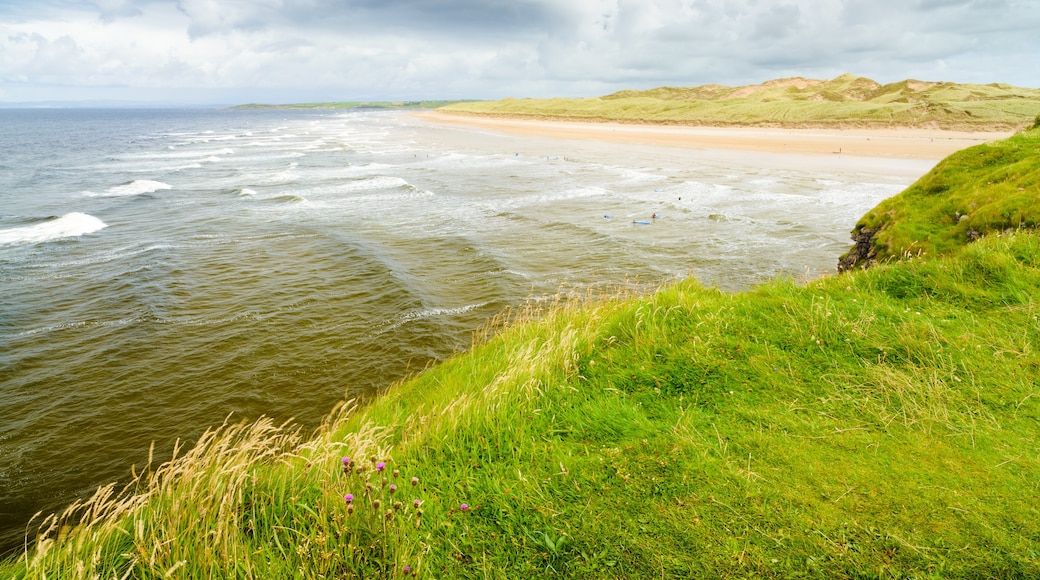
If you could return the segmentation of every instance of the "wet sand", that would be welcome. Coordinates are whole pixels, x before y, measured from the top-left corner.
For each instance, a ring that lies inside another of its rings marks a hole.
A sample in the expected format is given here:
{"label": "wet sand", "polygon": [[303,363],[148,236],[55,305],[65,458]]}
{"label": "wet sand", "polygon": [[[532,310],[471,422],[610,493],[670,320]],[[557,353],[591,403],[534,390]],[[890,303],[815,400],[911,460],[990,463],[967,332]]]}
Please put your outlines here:
{"label": "wet sand", "polygon": [[453,124],[520,134],[576,139],[583,139],[700,149],[730,150],[803,155],[846,156],[939,161],[954,152],[970,146],[1011,136],[1013,131],[991,132],[970,132],[912,128],[868,129],[853,128],[847,129],[670,126],[591,122],[587,123],[457,115],[439,111],[417,113],[417,117],[429,122]]}

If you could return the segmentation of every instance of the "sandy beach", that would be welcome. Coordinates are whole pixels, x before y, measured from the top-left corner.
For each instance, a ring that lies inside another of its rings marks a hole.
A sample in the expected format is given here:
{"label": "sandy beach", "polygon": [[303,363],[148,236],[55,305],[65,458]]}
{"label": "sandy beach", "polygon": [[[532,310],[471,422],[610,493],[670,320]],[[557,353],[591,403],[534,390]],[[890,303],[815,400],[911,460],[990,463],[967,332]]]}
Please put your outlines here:
{"label": "sandy beach", "polygon": [[419,118],[430,122],[463,125],[520,134],[577,139],[586,139],[699,149],[733,150],[804,155],[834,155],[898,159],[939,160],[954,152],[970,146],[1011,136],[1014,132],[967,132],[909,128],[887,129],[845,129],[669,126],[549,121],[457,115],[439,111],[417,113]]}

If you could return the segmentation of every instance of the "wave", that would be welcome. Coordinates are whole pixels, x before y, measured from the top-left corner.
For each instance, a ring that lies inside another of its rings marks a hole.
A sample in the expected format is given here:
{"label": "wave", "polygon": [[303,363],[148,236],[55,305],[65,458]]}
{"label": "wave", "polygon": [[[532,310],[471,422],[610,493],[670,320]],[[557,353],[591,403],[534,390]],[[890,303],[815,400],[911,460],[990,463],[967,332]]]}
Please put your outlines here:
{"label": "wave", "polygon": [[60,239],[85,235],[107,227],[105,223],[93,216],[78,212],[72,212],[58,218],[34,225],[0,230],[0,245],[6,245],[30,243],[40,243]]}
{"label": "wave", "polygon": [[395,319],[391,319],[384,321],[384,326],[376,331],[376,334],[380,334],[390,331],[395,330],[408,323],[440,316],[455,316],[488,306],[491,302],[482,302],[451,308],[434,308],[414,309],[399,315]]}
{"label": "wave", "polygon": [[89,193],[85,194],[92,197],[111,197],[132,196],[155,192],[156,191],[173,189],[170,185],[162,182],[151,180],[134,180],[134,181],[110,188],[103,193]]}
{"label": "wave", "polygon": [[513,210],[528,207],[542,207],[549,208],[554,207],[557,203],[578,200],[592,199],[600,197],[606,199],[614,196],[615,192],[601,186],[582,186],[549,192],[541,192],[487,202],[489,209],[497,212]]}
{"label": "wave", "polygon": [[122,161],[161,160],[194,159],[203,158],[210,156],[232,155],[235,153],[234,149],[228,148],[225,148],[214,151],[197,150],[189,151],[179,151],[175,153],[140,153],[121,155],[115,155],[111,158]]}
{"label": "wave", "polygon": [[415,187],[410,185],[407,180],[399,177],[385,176],[376,176],[353,181],[343,184],[337,188],[339,191],[346,192],[391,189],[402,187]]}
{"label": "wave", "polygon": [[296,195],[288,194],[284,194],[271,198],[272,201],[300,203],[308,201],[304,198]]}

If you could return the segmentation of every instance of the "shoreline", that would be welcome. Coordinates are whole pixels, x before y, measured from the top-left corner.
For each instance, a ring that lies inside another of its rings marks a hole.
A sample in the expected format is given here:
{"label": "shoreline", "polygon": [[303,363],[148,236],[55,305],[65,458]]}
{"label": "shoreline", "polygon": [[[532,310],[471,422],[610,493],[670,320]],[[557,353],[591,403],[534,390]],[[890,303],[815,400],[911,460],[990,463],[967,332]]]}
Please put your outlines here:
{"label": "shoreline", "polygon": [[712,150],[729,150],[816,156],[843,156],[938,161],[957,151],[978,144],[1006,138],[1016,131],[952,131],[933,129],[903,128],[880,129],[864,128],[831,129],[823,128],[790,128],[687,126],[598,122],[561,121],[468,115],[434,110],[416,113],[416,117],[427,122],[457,125],[527,135]]}

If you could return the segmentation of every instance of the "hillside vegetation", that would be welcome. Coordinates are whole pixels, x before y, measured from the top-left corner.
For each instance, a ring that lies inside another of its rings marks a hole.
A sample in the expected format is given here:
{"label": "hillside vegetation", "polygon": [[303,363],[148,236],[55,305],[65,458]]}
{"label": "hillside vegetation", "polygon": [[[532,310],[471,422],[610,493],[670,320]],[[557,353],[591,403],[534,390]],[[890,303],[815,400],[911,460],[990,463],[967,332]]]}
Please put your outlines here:
{"label": "hillside vegetation", "polygon": [[984,235],[1019,228],[1035,229],[1040,222],[1040,115],[1032,128],[1005,140],[974,146],[951,155],[903,192],[884,201],[861,218],[851,233],[857,244],[840,261],[839,267],[844,270],[911,255],[948,253]]}
{"label": "hillside vegetation", "polygon": [[494,101],[457,103],[443,108],[446,112],[470,114],[568,120],[698,125],[812,126],[829,127],[886,127],[899,126],[967,130],[996,130],[1019,129],[1030,124],[1040,111],[1040,90],[995,83],[983,85],[908,80],[883,85],[865,77],[843,75],[828,81],[797,78],[779,79],[756,85],[737,87],[707,85],[689,88],[665,87],[642,91],[624,91],[597,98],[509,99]]}
{"label": "hillside vegetation", "polygon": [[[600,300],[567,299],[502,315],[472,349],[390,389],[364,406],[347,403],[333,411],[322,430],[308,437],[266,421],[218,428],[172,462],[146,468],[122,495],[114,486],[42,523],[41,534],[21,558],[0,564],[0,578],[498,578],[1040,578],[1040,238],[1029,229],[989,234],[974,242],[803,284],[778,279],[741,294],[727,294],[686,279],[649,295]],[[1033,148],[1023,157],[965,152],[957,175],[974,182],[980,200],[1006,191],[992,177],[1001,167],[1010,182],[1039,158],[1036,130],[999,146]],[[1034,182],[1031,212],[1040,204]]]}

